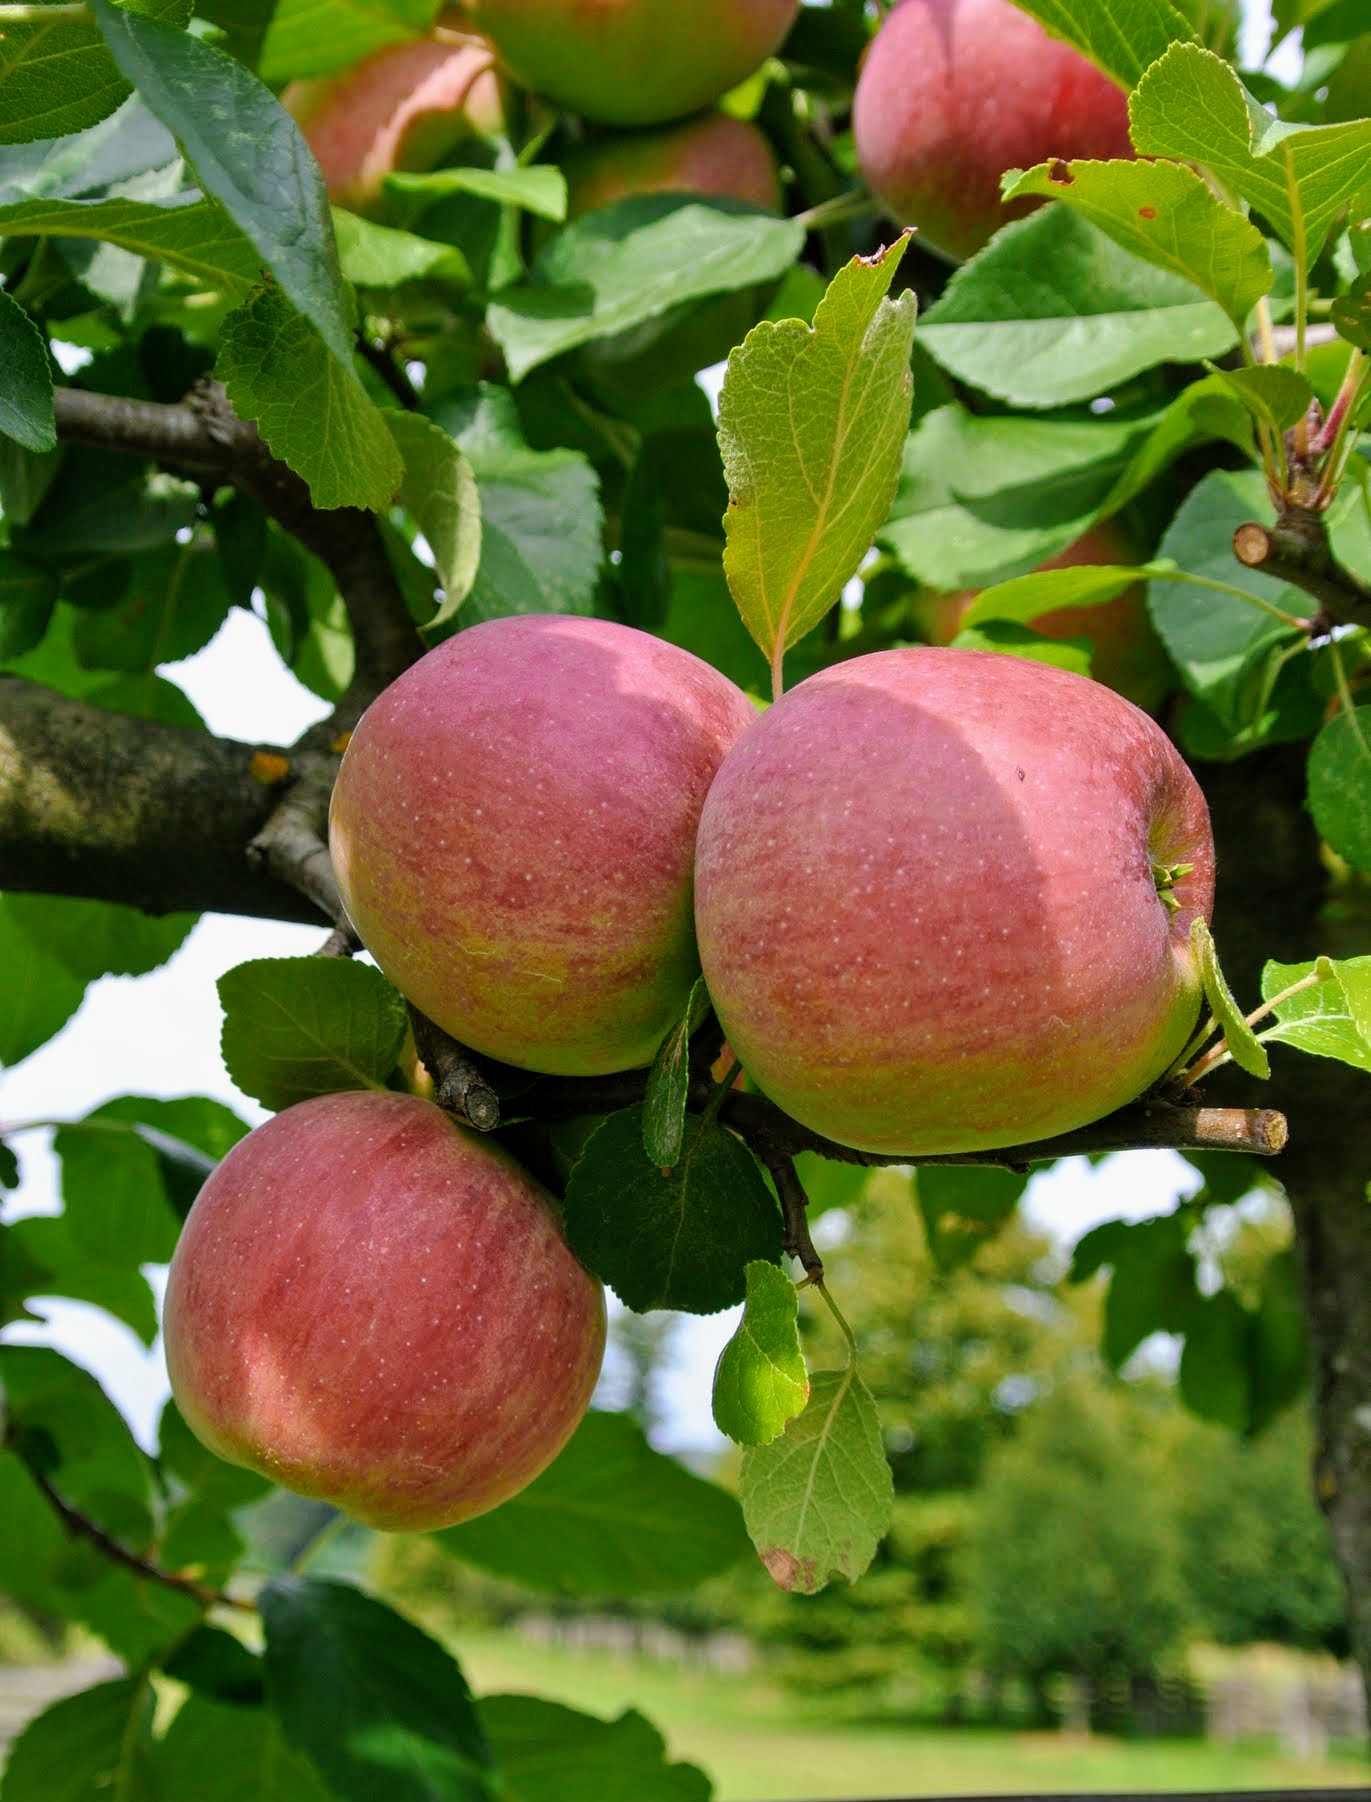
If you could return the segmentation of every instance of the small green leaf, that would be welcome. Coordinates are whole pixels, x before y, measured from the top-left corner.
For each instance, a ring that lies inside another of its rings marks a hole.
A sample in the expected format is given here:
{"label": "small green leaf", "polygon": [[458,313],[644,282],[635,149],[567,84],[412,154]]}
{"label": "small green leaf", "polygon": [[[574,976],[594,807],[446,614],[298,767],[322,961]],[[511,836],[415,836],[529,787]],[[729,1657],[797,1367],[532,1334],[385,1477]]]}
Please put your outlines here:
{"label": "small green leaf", "polygon": [[991,619],[981,624],[965,625],[951,642],[955,648],[980,650],[1024,657],[1049,664],[1088,677],[1092,671],[1090,642],[1086,637],[1075,639],[1051,638],[1018,623]]}
{"label": "small green leaf", "polygon": [[1138,1222],[1115,1220],[1104,1223],[1085,1234],[1077,1244],[1070,1272],[1071,1282],[1085,1281],[1106,1265],[1114,1268],[1106,1299],[1101,1349],[1107,1362],[1116,1372],[1143,1341],[1155,1331],[1185,1332],[1198,1295],[1195,1266],[1182,1217],[1174,1213]]}
{"label": "small green leaf", "polygon": [[444,590],[443,604],[426,626],[430,629],[446,624],[456,613],[473,587],[481,558],[482,535],[479,493],[471,464],[456,442],[434,422],[412,412],[388,412],[384,418],[405,461],[405,475],[397,499],[429,543]]}
{"label": "small green leaf", "polygon": [[629,1415],[591,1410],[554,1463],[522,1491],[493,1511],[434,1536],[452,1555],[491,1574],[546,1593],[584,1597],[628,1596],[685,1593],[735,1563],[748,1548],[738,1503],[727,1492],[650,1447],[641,1428]]}
{"label": "small green leaf", "polygon": [[310,323],[344,369],[351,367],[352,337],[322,174],[299,128],[261,80],[226,53],[196,37],[126,11],[107,0],[90,0],[91,10],[121,74],[137,88],[144,104],[179,141],[207,195],[219,202],[277,280],[287,300]]}
{"label": "small green leaf", "polygon": [[[1192,286],[1207,295],[1227,319],[1222,323],[1212,314],[1192,318],[1196,334],[1168,360],[1189,361],[1232,347],[1253,305],[1272,287],[1273,272],[1265,240],[1249,219],[1218,199],[1196,171],[1181,163],[1137,161],[1048,161],[1005,182],[1005,200],[1032,195],[1054,198],[1081,214],[1128,252],[1185,284],[1177,303]],[[1216,342],[1219,348],[1196,351],[1199,333]]]}
{"label": "small green leaf", "polygon": [[467,261],[458,248],[367,220],[335,206],[331,212],[343,277],[362,288],[391,290],[407,282],[424,281],[444,282],[462,288],[470,286],[473,277]]}
{"label": "small green leaf", "polygon": [[21,656],[40,642],[46,632],[57,597],[58,583],[54,573],[7,550],[0,550],[0,664]]}
{"label": "small green leaf", "polygon": [[234,1509],[261,1498],[272,1489],[271,1480],[257,1472],[222,1461],[201,1444],[191,1432],[171,1399],[164,1406],[159,1423],[158,1462],[164,1473],[170,1473],[193,1494],[222,1508]]}
{"label": "small green leaf", "polygon": [[265,1672],[269,1702],[291,1745],[308,1756],[343,1802],[489,1802],[495,1791],[487,1746],[460,1666],[437,1642],[387,1606],[348,1584],[278,1576],[266,1584],[258,1597],[265,1633]]}
{"label": "small green leaf", "polygon": [[1038,572],[987,587],[978,594],[962,617],[963,627],[991,620],[1013,621],[1025,624],[1045,612],[1062,608],[1092,606],[1107,600],[1161,566],[1074,565],[1068,568]]}
{"label": "small green leaf", "polygon": [[382,412],[370,399],[348,362],[338,362],[306,318],[294,311],[279,289],[264,288],[224,320],[215,368],[238,414],[255,422],[272,452],[305,478],[317,509],[351,506],[382,510],[391,504],[404,478],[404,463]]}
{"label": "small green leaf", "polygon": [[1269,1001],[1312,976],[1320,980],[1275,1005],[1275,1026],[1263,1028],[1263,1037],[1283,1042],[1310,1054],[1329,1057],[1371,1073],[1371,956],[1343,960],[1321,959],[1289,966],[1270,960],[1262,974],[1262,999]]}
{"label": "small green leaf", "polygon": [[1132,88],[1147,67],[1161,55],[1172,41],[1192,39],[1194,34],[1181,13],[1167,0],[1016,0],[1023,10],[1038,20],[1052,35],[1067,40],[1126,89]]}
{"label": "small green leaf", "polygon": [[312,1096],[348,1089],[383,1088],[401,1048],[407,1024],[403,998],[374,967],[345,960],[303,957],[252,960],[234,967],[217,981],[225,1016],[222,1044],[225,1065],[237,1086],[265,1106],[277,1110]]}
{"label": "small green leaf", "polygon": [[66,1219],[74,1242],[89,1259],[113,1269],[135,1269],[146,1263],[168,1263],[176,1244],[179,1226],[163,1185],[157,1153],[125,1123],[88,1118],[59,1129],[53,1145],[62,1162],[62,1185]]}
{"label": "small green leaf", "polygon": [[146,1346],[152,1346],[159,1328],[154,1294],[146,1278],[135,1267],[112,1267],[76,1241],[65,1215],[28,1215],[4,1229],[5,1242],[0,1258],[0,1319],[18,1318],[20,1302],[32,1296],[62,1296],[100,1308],[127,1325]]}
{"label": "small green leaf", "polygon": [[635,1106],[610,1116],[592,1135],[569,1177],[564,1205],[567,1236],[575,1255],[637,1312],[663,1307],[708,1314],[736,1304],[745,1296],[744,1268],[750,1260],[778,1258],[781,1248],[781,1222],[777,1204],[752,1153],[721,1126],[692,1123],[680,1162],[666,1175],[650,1163],[643,1147],[643,1109]]}
{"label": "small green leaf", "polygon": [[661,1169],[671,1169],[680,1157],[685,1131],[686,1105],[689,1082],[689,1041],[710,1010],[710,998],[702,977],[693,984],[684,1015],[666,1035],[654,1059],[647,1082],[643,1111],[643,1144],[650,1162]]}
{"label": "small green leaf", "polygon": [[603,518],[598,479],[588,457],[573,449],[534,450],[525,440],[510,391],[485,383],[446,400],[433,415],[466,455],[475,474],[481,514],[480,562],[463,610],[464,624],[526,612],[592,613],[603,554]]}
{"label": "small green leaf", "polygon": [[1371,120],[1323,126],[1293,126],[1270,117],[1243,87],[1231,64],[1193,43],[1176,43],[1146,70],[1130,100],[1130,132],[1139,157],[1198,163],[1261,214],[1288,250],[1308,267],[1320,254],[1331,226],[1345,207],[1360,218],[1371,204]]}
{"label": "small green leaf", "polygon": [[131,1677],[97,1685],[52,1704],[25,1727],[10,1750],[0,1791],[3,1802],[94,1802],[94,1798],[132,1796],[142,1793],[151,1738],[154,1695],[147,1678]]}
{"label": "small green leaf", "polygon": [[764,1445],[775,1439],[809,1399],[809,1380],[797,1330],[798,1292],[786,1273],[770,1262],[756,1261],[746,1266],[746,1305],[739,1327],[719,1356],[713,1380],[713,1416],[721,1431],[741,1445]]}
{"label": "small green leaf", "polygon": [[908,238],[869,258],[855,258],[835,275],[810,327],[797,320],[760,323],[730,357],[719,401],[719,438],[729,490],[724,565],[730,588],[746,626],[775,670],[783,652],[819,622],[854,573],[891,506],[912,406],[910,362],[916,307],[913,293],[887,298]]}
{"label": "small green leaf", "polygon": [[803,225],[724,202],[682,201],[677,195],[634,196],[584,216],[553,238],[539,258],[529,282],[503,289],[486,314],[488,328],[504,352],[511,376],[516,383],[541,364],[585,344],[621,333],[658,317],[688,301],[778,278],[797,259],[804,237]]}
{"label": "small green leaf", "polygon": [[53,449],[57,442],[53,403],[53,378],[43,337],[32,319],[9,293],[0,289],[0,433],[35,453]]}
{"label": "small green leaf", "polygon": [[930,1251],[937,1266],[946,1272],[962,1267],[1012,1217],[1029,1179],[1024,1173],[988,1167],[974,1168],[951,1166],[924,1166],[916,1174],[916,1194]]}
{"label": "small green leaf", "polygon": [[537,164],[501,170],[470,166],[451,167],[424,173],[394,172],[384,178],[384,191],[411,204],[437,201],[457,193],[465,193],[503,205],[519,207],[534,215],[559,223],[566,219],[567,193],[565,176],[556,166]]}
{"label": "small green leaf", "polygon": [[708,1802],[713,1788],[702,1770],[690,1764],[670,1762],[663,1736],[643,1715],[630,1708],[610,1722],[536,1695],[498,1695],[482,1698],[479,1711],[499,1768],[519,1802],[680,1802]]}
{"label": "small green leaf", "polygon": [[261,1658],[223,1628],[205,1625],[193,1631],[164,1666],[165,1673],[204,1696],[221,1701],[248,1704],[261,1703],[264,1693]]}
{"label": "small green leaf", "polygon": [[889,1524],[893,1506],[893,1481],[884,1451],[875,1404],[854,1365],[845,1370],[814,1373],[808,1406],[787,1425],[784,1436],[743,1452],[740,1480],[745,1524],[764,1565],[780,1588],[813,1595],[837,1575],[852,1583],[866,1570]]}
{"label": "small green leaf", "polygon": [[1330,314],[1333,325],[1343,339],[1363,350],[1371,351],[1371,273],[1367,273],[1357,282],[1349,293],[1333,301]]}
{"label": "small green leaf", "polygon": [[1227,1049],[1234,1062],[1247,1073],[1261,1079],[1270,1078],[1269,1059],[1234,998],[1220,967],[1212,935],[1205,919],[1197,915],[1191,924],[1190,939],[1209,1006],[1222,1032]]}
{"label": "small green leaf", "polygon": [[1210,1296],[1197,1297],[1187,1326],[1179,1374],[1180,1397],[1194,1413],[1240,1434],[1249,1430],[1252,1424],[1253,1402],[1249,1349],[1254,1320],[1231,1290],[1222,1289]]}
{"label": "small green leaf", "polygon": [[244,299],[260,279],[260,262],[255,249],[218,207],[208,202],[169,206],[119,198],[85,199],[24,199],[0,207],[0,236],[82,237],[98,239],[176,268],[211,289],[218,289],[234,299]]}
{"label": "small green leaf", "polygon": [[1308,790],[1310,810],[1321,835],[1336,853],[1358,869],[1371,870],[1371,706],[1359,706],[1350,712],[1344,709],[1322,727],[1310,751],[1308,767]]}
{"label": "small green leaf", "polygon": [[153,916],[120,904],[62,896],[9,894],[5,909],[32,942],[57,959],[77,979],[86,984],[104,975],[137,976],[164,965],[183,943],[199,916],[184,914]]}
{"label": "small green leaf", "polygon": [[32,940],[10,909],[8,897],[0,896],[0,967],[5,973],[5,999],[0,1011],[0,1066],[17,1064],[60,1031],[84,998],[85,983],[73,977],[62,963]]}
{"label": "small green leaf", "polygon": [[1262,365],[1230,371],[1214,371],[1234,392],[1257,420],[1278,436],[1305,416],[1314,397],[1314,390],[1308,378],[1288,365]]}
{"label": "small green leaf", "polygon": [[[237,1701],[219,1700],[197,1693],[185,1700],[155,1750],[153,1765],[158,1797],[178,1797],[201,1802],[307,1802],[338,1802],[310,1761],[287,1745],[279,1724],[265,1708]],[[183,1675],[178,1667],[180,1652],[167,1666],[168,1674],[195,1685],[195,1674]],[[245,1659],[249,1658],[239,1642],[232,1641]]]}

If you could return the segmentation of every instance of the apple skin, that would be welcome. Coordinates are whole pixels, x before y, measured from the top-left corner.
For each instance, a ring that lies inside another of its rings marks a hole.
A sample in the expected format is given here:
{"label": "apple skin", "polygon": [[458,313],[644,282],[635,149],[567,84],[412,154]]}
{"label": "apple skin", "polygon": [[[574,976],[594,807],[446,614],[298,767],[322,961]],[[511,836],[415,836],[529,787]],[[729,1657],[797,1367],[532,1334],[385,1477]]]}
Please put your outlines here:
{"label": "apple skin", "polygon": [[336,75],[288,83],[280,99],[299,125],[320,166],[331,201],[364,214],[378,209],[383,178],[395,170],[429,170],[462,140],[503,130],[504,98],[491,44],[479,35],[453,26],[438,35],[386,46]]}
{"label": "apple skin", "polygon": [[[725,760],[704,807],[697,848],[696,915],[704,974],[729,1042],[763,1092],[804,1125],[847,1146],[885,1154],[933,1155],[1037,1141],[1099,1118],[1143,1092],[1179,1055],[1196,1020],[1202,991],[1187,937],[1192,919],[1213,902],[1213,849],[1203,795],[1169,740],[1145,714],[1098,683],[1031,660],[968,650],[915,647],[859,656],[804,681],[763,715]],[[1151,865],[1194,864],[1174,885],[1174,912],[1158,895]]]}
{"label": "apple skin", "polygon": [[[1089,638],[1092,642],[1091,676],[1153,714],[1177,687],[1175,672],[1146,612],[1145,586],[1138,582],[1104,602],[1089,606],[1051,609],[1027,622],[1032,629],[1052,639]],[[1068,548],[1038,566],[1039,570],[1065,569],[1081,565],[1130,565],[1142,560],[1142,553],[1113,520],[1091,527]],[[913,603],[912,616],[932,645],[950,645],[978,591],[963,591],[951,594],[923,593]]]}
{"label": "apple skin", "polygon": [[193,1205],[171,1264],[164,1314],[166,1356],[175,1400],[192,1431],[215,1454],[382,1529],[423,1531],[450,1525],[495,1507],[529,1483],[560,1451],[586,1411],[606,1342],[604,1292],[567,1248],[551,1197],[499,1147],[462,1129],[435,1106],[414,1096],[365,1090],[325,1096],[293,1105],[239,1142],[210,1176]]}
{"label": "apple skin", "polygon": [[781,193],[777,165],[767,138],[755,125],[722,113],[714,113],[659,130],[604,135],[573,149],[561,163],[568,183],[568,219],[629,196],[661,192],[677,192],[734,199],[774,213],[780,209]]}
{"label": "apple skin", "polygon": [[476,0],[475,22],[495,42],[505,66],[519,84],[591,120],[612,125],[655,125],[700,111],[752,73],[783,41],[799,9],[800,0],[691,0],[691,4],[674,4],[667,0]]}
{"label": "apple skin", "polygon": [[1009,0],[899,0],[865,53],[854,99],[853,126],[858,162],[872,192],[895,221],[916,226],[923,241],[956,261],[972,256],[1004,223],[1033,209],[1036,199],[1002,205],[999,179],[1007,169],[1028,169],[1050,158],[1099,160],[1132,157],[1125,95],[1118,86],[1073,48],[1053,38]]}
{"label": "apple skin", "polygon": [[361,719],[342,761],[331,805],[330,846],[347,913],[379,965],[414,1004],[462,1043],[521,1068],[555,1074],[601,1074],[645,1065],[686,1004],[699,968],[691,917],[692,860],[699,814],[714,773],[756,712],[742,691],[702,660],[645,632],[599,619],[530,615],[497,619],[463,630],[425,655],[383,693]]}

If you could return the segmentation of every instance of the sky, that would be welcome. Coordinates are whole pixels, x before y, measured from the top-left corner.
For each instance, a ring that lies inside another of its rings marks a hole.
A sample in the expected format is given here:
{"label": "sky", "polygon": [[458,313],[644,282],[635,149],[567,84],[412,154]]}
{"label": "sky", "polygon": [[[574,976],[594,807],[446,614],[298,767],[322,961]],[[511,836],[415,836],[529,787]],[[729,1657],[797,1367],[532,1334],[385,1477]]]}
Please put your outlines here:
{"label": "sky", "polygon": [[[78,1118],[116,1094],[207,1095],[222,1099],[254,1125],[266,1114],[231,1085],[219,1055],[216,978],[250,957],[308,955],[323,941],[321,929],[207,914],[166,967],[142,978],[104,978],[91,986],[79,1011],[61,1033],[18,1067],[0,1074],[0,1131],[22,1121]],[[236,608],[210,646],[170,670],[214,732],[242,740],[287,743],[328,710],[281,665],[261,621]],[[1074,1159],[1034,1177],[1023,1206],[1031,1222],[1068,1245],[1099,1220],[1164,1213],[1194,1180],[1194,1170],[1171,1152],[1134,1152],[1115,1155],[1096,1166]],[[148,1351],[129,1330],[98,1309],[52,1298],[31,1304],[45,1324],[13,1323],[0,1336],[11,1342],[51,1343],[98,1377],[149,1449],[167,1389],[160,1342]],[[667,1449],[709,1450],[723,1445],[709,1414],[712,1366],[736,1324],[737,1310],[716,1317],[682,1319],[659,1392],[664,1422],[658,1440]],[[4,1218],[59,1208],[57,1168],[48,1131],[24,1131],[11,1140],[21,1160],[21,1189],[7,1203]],[[1243,48],[1247,59],[1257,60],[1270,32],[1268,0],[1249,0]]]}

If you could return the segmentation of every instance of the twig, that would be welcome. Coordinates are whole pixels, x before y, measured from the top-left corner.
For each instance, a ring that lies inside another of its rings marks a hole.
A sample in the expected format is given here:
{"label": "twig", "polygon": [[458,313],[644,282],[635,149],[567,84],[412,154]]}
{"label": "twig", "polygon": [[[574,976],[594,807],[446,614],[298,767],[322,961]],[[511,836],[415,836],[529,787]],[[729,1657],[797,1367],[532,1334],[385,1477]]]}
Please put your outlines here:
{"label": "twig", "polygon": [[73,1537],[82,1538],[96,1547],[103,1557],[142,1578],[190,1597],[203,1607],[223,1606],[251,1613],[257,1612],[252,1604],[225,1592],[212,1589],[163,1569],[125,1547],[111,1536],[97,1523],[67,1502],[41,1472],[25,1459],[25,1467],[33,1481]]}
{"label": "twig", "polygon": [[471,1052],[452,1038],[411,1004],[409,1010],[416,1051],[434,1081],[436,1102],[441,1107],[459,1115],[477,1131],[491,1132],[500,1124],[501,1106],[499,1097],[487,1080]]}
{"label": "twig", "polygon": [[1310,509],[1292,507],[1283,512],[1275,526],[1269,528],[1255,521],[1242,524],[1234,533],[1233,552],[1239,563],[1303,590],[1320,603],[1321,615],[1309,625],[1312,636],[1335,624],[1371,624],[1371,588],[1333,560],[1324,514]]}
{"label": "twig", "polygon": [[313,954],[318,957],[343,958],[351,958],[361,947],[361,942],[350,922],[344,919],[333,930]]}
{"label": "twig", "polygon": [[328,808],[338,761],[336,754],[314,751],[291,758],[293,779],[262,829],[249,842],[246,853],[250,868],[266,870],[308,897],[338,928],[351,932],[327,846]]}
{"label": "twig", "polygon": [[821,1284],[824,1276],[824,1266],[810,1235],[807,1218],[808,1198],[791,1156],[774,1148],[763,1138],[754,1146],[771,1174],[781,1206],[784,1229],[784,1250],[799,1261],[809,1282]]}
{"label": "twig", "polygon": [[362,358],[374,371],[404,408],[411,411],[418,411],[421,407],[421,398],[405,371],[395,360],[386,347],[375,342],[362,331],[357,336],[357,348]]}

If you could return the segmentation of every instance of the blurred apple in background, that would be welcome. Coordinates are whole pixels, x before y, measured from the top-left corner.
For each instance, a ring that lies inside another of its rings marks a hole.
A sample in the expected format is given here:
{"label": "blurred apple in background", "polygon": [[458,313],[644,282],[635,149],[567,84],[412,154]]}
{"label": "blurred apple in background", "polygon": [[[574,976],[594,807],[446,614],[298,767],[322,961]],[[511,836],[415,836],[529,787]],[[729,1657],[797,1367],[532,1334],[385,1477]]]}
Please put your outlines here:
{"label": "blurred apple in background", "polygon": [[568,182],[568,217],[574,217],[634,194],[677,192],[739,200],[765,210],[778,211],[782,198],[776,161],[765,135],[754,125],[722,113],[711,113],[678,125],[650,131],[605,133],[570,150],[561,163]]}
{"label": "blurred apple in background", "polygon": [[1051,158],[1130,158],[1126,96],[1115,83],[1072,47],[1051,37],[1011,0],[900,0],[867,49],[854,99],[853,130],[861,174],[892,219],[918,228],[920,240],[958,261],[979,251],[997,229],[1038,202],[1000,203],[1000,176],[1010,168],[1029,168]]}

